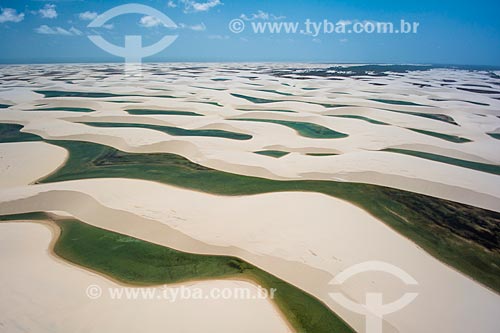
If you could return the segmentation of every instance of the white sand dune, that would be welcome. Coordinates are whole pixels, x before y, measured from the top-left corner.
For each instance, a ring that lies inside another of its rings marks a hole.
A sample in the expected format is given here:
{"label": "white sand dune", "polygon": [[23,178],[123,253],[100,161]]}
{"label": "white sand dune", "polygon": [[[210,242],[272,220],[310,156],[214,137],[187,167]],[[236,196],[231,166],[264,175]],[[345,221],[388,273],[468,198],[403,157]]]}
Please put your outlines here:
{"label": "white sand dune", "polygon": [[[418,282],[418,298],[406,308],[386,318],[385,332],[417,332],[428,331],[467,332],[478,329],[482,332],[495,332],[498,325],[495,313],[500,305],[500,297],[462,274],[444,265],[386,226],[362,210],[349,203],[323,195],[311,193],[277,193],[239,197],[223,197],[185,190],[152,182],[126,179],[92,179],[31,186],[4,191],[0,198],[0,209],[7,213],[21,212],[25,210],[58,210],[65,211],[88,223],[163,245],[189,252],[236,255],[286,280],[318,297],[359,331],[363,331],[363,317],[347,311],[333,301],[327,293],[333,290],[327,284],[340,271],[354,264],[375,259],[391,263],[410,273]],[[388,299],[397,299],[409,288],[389,275],[380,276],[376,273],[366,273],[362,279],[341,287],[342,292],[358,302],[364,302],[364,292],[368,287],[383,290]],[[459,298],[469,301],[451,306],[450,301]],[[475,311],[476,304],[481,304],[481,312],[473,316],[467,314]]]}
{"label": "white sand dune", "polygon": [[[131,82],[119,75],[102,73],[101,68],[114,68],[118,65],[25,65],[1,67],[10,80],[1,80],[0,101],[13,106],[0,111],[0,123],[23,124],[23,132],[37,134],[49,140],[79,140],[103,144],[131,153],[165,152],[178,154],[204,166],[238,174],[282,180],[305,179],[358,182],[387,186],[447,199],[500,212],[500,179],[498,175],[381,150],[392,147],[436,154],[472,162],[500,165],[499,141],[486,133],[497,133],[500,126],[500,93],[487,72],[440,69],[332,80],[307,74],[321,65],[245,64],[206,64],[202,70],[192,70],[193,64],[144,64],[144,79]],[[28,185],[59,167],[68,155],[63,149],[42,142],[0,144],[0,214],[39,210],[64,212],[87,223],[188,252],[237,255],[319,298],[359,332],[364,332],[364,318],[341,307],[329,297],[331,279],[342,270],[363,261],[382,260],[402,268],[418,281],[418,298],[404,309],[385,317],[384,332],[498,332],[500,296],[434,258],[366,212],[347,202],[316,193],[277,193],[236,197],[221,197],[141,180],[123,179],[92,179],[40,185]],[[139,330],[131,315],[138,310],[151,331],[162,326],[175,331],[250,331],[277,332],[289,330],[269,301],[256,304],[210,303],[202,305],[191,302],[176,306],[154,302],[113,304],[105,300],[92,304],[69,282],[74,280],[82,287],[96,279],[106,287],[115,283],[55,259],[45,253],[50,234],[42,226],[29,224],[0,224],[0,260],[16,274],[0,275],[2,287],[1,313],[10,332],[23,328],[35,331],[98,331]],[[397,300],[409,287],[386,275],[367,273],[338,288],[356,302],[364,303],[366,290],[383,291],[387,300]],[[150,129],[93,127],[78,123],[84,121],[164,125],[189,129],[217,129],[252,135],[250,140],[171,135]],[[349,135],[341,139],[307,138],[291,128],[278,124],[237,120],[239,117],[312,123]],[[45,97],[34,90],[115,93],[114,97]],[[166,115],[129,115],[127,109],[156,109],[196,112],[204,116]],[[408,130],[412,128],[465,138],[472,142],[458,143]],[[28,111],[36,108],[75,107],[97,110],[90,113],[62,111]],[[262,150],[283,150],[291,153],[278,159],[253,153]],[[235,281],[209,281],[195,284],[202,287],[241,285]],[[44,73],[55,70],[66,72],[64,82]],[[462,90],[486,84],[489,94]],[[359,119],[329,116],[361,116],[386,123],[382,125]],[[221,324],[218,316],[228,313],[235,319]],[[29,282],[40,275],[43,288]],[[336,156],[311,156],[307,153],[332,153]],[[260,320],[252,322],[247,313]],[[232,94],[250,96],[250,100]],[[211,326],[199,326],[207,320]],[[108,318],[125,318],[110,322]]]}
{"label": "white sand dune", "polygon": [[[2,331],[7,332],[140,332],[158,332],[162,331],[187,332],[290,332],[290,328],[269,299],[259,299],[257,286],[246,281],[228,280],[204,281],[148,288],[155,297],[136,297],[113,299],[109,291],[123,286],[99,275],[69,264],[51,255],[48,250],[52,235],[47,227],[37,223],[15,223],[0,223],[0,254],[2,297],[0,303],[0,319]],[[229,290],[236,293],[239,288],[247,290],[250,296],[257,299],[237,299],[236,297],[227,299],[197,299],[188,295],[209,295],[212,290]],[[102,296],[96,299],[89,298],[86,293],[89,286],[97,286],[102,290]],[[158,300],[159,295],[165,295],[166,286],[170,296]],[[181,287],[185,296],[181,297]],[[139,288],[126,288],[140,290]]]}
{"label": "white sand dune", "polygon": [[4,143],[0,144],[0,187],[5,187],[27,185],[51,173],[60,166],[63,165],[69,153],[63,148],[42,142],[16,142],[14,143]]}
{"label": "white sand dune", "polygon": [[[40,135],[47,139],[90,141],[114,147],[124,151],[135,152],[169,152],[178,154],[205,166],[228,172],[274,179],[304,179],[335,180],[368,183],[392,187],[456,201],[492,210],[500,210],[500,188],[498,184],[498,176],[465,168],[395,153],[368,151],[388,147],[403,147],[407,149],[432,147],[435,140],[444,141],[439,139],[425,137],[420,140],[413,139],[420,134],[407,131],[407,141],[394,140],[404,132],[395,126],[388,132],[374,132],[367,137],[368,130],[364,129],[360,138],[355,142],[342,144],[343,139],[312,139],[299,136],[291,129],[280,125],[250,122],[231,122],[231,127],[240,126],[243,130],[239,132],[263,135],[247,141],[205,137],[185,137],[173,136],[154,130],[134,128],[100,128],[54,119],[47,120],[45,115],[33,115],[28,113],[10,112],[2,117],[10,121],[25,124],[25,131]],[[312,153],[319,150],[342,151],[341,155],[320,158],[297,153],[277,159],[259,155],[252,152],[273,148],[277,143],[285,150],[302,150],[313,146]],[[439,143],[440,151],[457,151],[456,144],[445,144]],[[112,118],[114,122],[136,122],[131,116],[116,116]],[[340,119],[351,124],[352,128],[346,133],[356,133],[356,128],[349,119]],[[466,153],[461,156],[455,152],[451,157],[469,157],[471,153]],[[385,135],[384,143],[373,146]],[[217,123],[211,125],[212,130],[220,128]],[[485,162],[485,157],[476,157],[475,160]],[[363,142],[373,142],[366,146]],[[159,121],[151,121],[153,125]],[[200,124],[203,129],[208,127]],[[145,117],[140,117],[143,123]]]}

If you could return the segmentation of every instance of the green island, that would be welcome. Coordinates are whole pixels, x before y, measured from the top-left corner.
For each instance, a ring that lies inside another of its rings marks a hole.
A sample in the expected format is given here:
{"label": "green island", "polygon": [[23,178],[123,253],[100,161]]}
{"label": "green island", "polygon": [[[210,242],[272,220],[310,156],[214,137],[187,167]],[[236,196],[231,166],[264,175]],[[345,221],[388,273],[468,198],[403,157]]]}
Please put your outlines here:
{"label": "green island", "polygon": [[463,143],[472,142],[472,140],[466,138],[453,135],[450,135],[426,130],[411,128],[406,128],[409,130],[422,134],[434,137],[448,141],[455,143]]}
{"label": "green island", "polygon": [[185,129],[177,127],[145,124],[129,123],[98,122],[82,122],[82,124],[95,127],[116,128],[141,128],[154,130],[158,131],[174,136],[201,136],[222,138],[238,140],[248,140],[252,138],[252,136],[247,134],[238,133],[222,130],[209,129],[197,130],[193,130]]}
{"label": "green island", "polygon": [[292,121],[269,119],[245,118],[233,118],[229,120],[245,121],[262,122],[273,123],[286,126],[295,130],[299,135],[310,138],[325,139],[335,139],[344,138],[349,135],[343,133],[332,130],[326,127],[322,126],[312,123]]}
{"label": "green island", "polygon": [[[45,183],[79,179],[123,177],[155,181],[180,187],[220,195],[249,195],[263,193],[293,191],[318,192],[348,201],[362,208],[420,246],[430,254],[496,291],[500,292],[500,213],[468,205],[416,193],[381,186],[357,183],[309,180],[281,181],[229,173],[216,170],[194,163],[181,156],[168,153],[126,153],[110,147],[94,143],[75,141],[64,141],[44,140],[49,143],[68,149],[69,157],[65,165],[39,182]],[[14,141],[41,140],[37,135],[20,132],[21,125],[3,123],[0,127],[0,137],[7,133],[12,143],[17,132],[18,138]]]}

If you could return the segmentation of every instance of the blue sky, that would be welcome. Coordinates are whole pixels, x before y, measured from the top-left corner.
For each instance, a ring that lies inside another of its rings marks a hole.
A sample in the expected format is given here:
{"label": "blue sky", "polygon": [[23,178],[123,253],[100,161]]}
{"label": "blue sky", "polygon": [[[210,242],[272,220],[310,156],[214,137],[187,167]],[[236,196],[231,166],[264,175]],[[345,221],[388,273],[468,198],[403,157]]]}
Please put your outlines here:
{"label": "blue sky", "polygon": [[[75,0],[41,1],[0,0],[0,63],[81,62],[118,62],[122,60],[103,51],[86,38],[90,34],[99,34],[112,43],[123,46],[125,34],[142,35],[144,45],[153,44],[167,34],[175,34],[179,36],[173,44],[160,53],[145,59],[145,61],[239,61],[377,63],[419,63],[489,65],[500,66],[500,0],[453,1],[353,0],[349,1],[315,0],[284,1],[280,0],[187,0],[135,1],[155,8],[164,13],[178,25],[177,29],[166,28],[153,18],[137,14],[124,15],[109,21],[107,26],[98,29],[86,27],[94,17],[115,6],[130,3],[126,1],[85,1]],[[401,19],[419,22],[418,32],[414,34],[321,34],[314,36],[302,33],[258,34],[252,32],[251,25],[257,22],[299,22],[301,28],[306,19],[317,22],[327,20],[331,22],[392,22],[398,26]],[[245,25],[245,30],[238,34],[232,33],[227,26],[232,19],[241,19]]]}

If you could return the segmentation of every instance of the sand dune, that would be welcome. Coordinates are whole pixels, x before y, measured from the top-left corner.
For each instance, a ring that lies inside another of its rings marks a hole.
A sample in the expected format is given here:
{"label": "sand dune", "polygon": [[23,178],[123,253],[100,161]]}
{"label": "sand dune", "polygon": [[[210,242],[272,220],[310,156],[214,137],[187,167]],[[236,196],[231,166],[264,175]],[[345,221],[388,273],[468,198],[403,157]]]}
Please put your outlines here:
{"label": "sand dune", "polygon": [[[29,210],[63,210],[88,223],[164,245],[191,252],[236,255],[317,296],[358,330],[363,331],[364,318],[345,310],[330,298],[328,284],[335,274],[354,264],[375,258],[396,265],[409,273],[419,282],[417,299],[410,306],[387,318],[385,330],[389,332],[417,332],[442,330],[452,332],[467,332],[479,327],[482,332],[495,332],[497,323],[494,314],[500,305],[499,296],[444,265],[362,210],[346,202],[319,194],[305,193],[278,193],[241,197],[220,197],[149,182],[124,179],[94,179],[33,186],[4,191],[0,198],[0,209],[6,213],[14,213]],[[374,287],[385,292],[388,298],[398,299],[408,288],[390,276],[367,274],[360,280],[342,287],[342,292],[359,302],[364,302],[364,290]],[[450,300],[458,297],[470,300],[450,307]],[[480,314],[468,316],[478,303],[483,307]],[[378,276],[376,285],[369,285],[374,276]],[[444,315],[441,311],[442,307],[448,309]],[[132,216],[119,212],[132,212]],[[422,318],[417,322],[411,318]],[[299,202],[300,206],[289,205]]]}
{"label": "sand dune", "polygon": [[[102,68],[115,70],[117,65],[23,65],[2,67],[0,102],[9,106],[0,110],[0,123],[24,124],[23,132],[37,134],[47,140],[78,140],[98,143],[133,153],[165,152],[179,154],[200,165],[238,174],[283,180],[304,179],[357,182],[387,186],[500,211],[500,177],[496,174],[382,150],[395,147],[499,167],[498,140],[490,135],[500,129],[500,96],[496,79],[487,72],[442,69],[330,78],[328,65],[298,64],[204,64],[202,69],[193,69],[193,64],[144,64],[144,77],[131,83],[118,74],[102,73]],[[416,300],[404,309],[385,317],[384,332],[497,332],[500,296],[442,263],[374,217],[350,203],[320,194],[295,192],[233,197],[221,197],[146,181],[127,179],[89,179],[39,185],[30,184],[62,165],[68,154],[64,149],[44,142],[0,143],[0,214],[37,210],[58,211],[103,228],[188,252],[236,255],[316,296],[358,331],[364,332],[364,318],[339,306],[327,293],[338,289],[356,302],[364,303],[366,290],[383,291],[387,300],[396,300],[409,288],[388,275],[368,273],[336,289],[330,285],[331,278],[347,267],[368,260],[382,260],[402,268],[418,281]],[[188,302],[173,305],[154,302],[125,302],[117,304],[105,299],[93,304],[83,294],[84,287],[96,281],[103,287],[116,283],[50,257],[46,250],[51,234],[39,224],[0,224],[0,259],[4,273],[0,275],[3,297],[0,303],[1,323],[11,331],[151,331],[161,329],[216,332],[235,331],[285,332],[290,330],[270,302],[246,303]],[[111,122],[168,126],[189,130],[212,129],[251,135],[249,141],[207,136],[180,136],[143,128],[106,128],[85,125],[79,122]],[[192,112],[203,115],[130,115],[129,109],[152,109]],[[217,286],[254,286],[243,281],[201,281],[188,285],[207,289]],[[316,125],[349,135],[343,138],[325,139]],[[249,119],[299,122],[303,132],[282,124],[244,120]],[[254,153],[265,149],[291,152],[279,159]],[[488,94],[471,91],[467,86],[487,86]],[[140,328],[130,321],[137,312],[143,317]],[[56,70],[64,73],[64,80],[44,73]],[[310,153],[331,153],[336,155],[311,157]]]}
{"label": "sand dune", "polygon": [[[291,332],[286,323],[280,316],[268,299],[188,299],[173,295],[180,295],[180,288],[186,288],[185,294],[199,292],[208,295],[211,290],[235,290],[242,288],[249,290],[250,296],[257,296],[257,286],[246,281],[226,280],[203,281],[169,286],[158,286],[149,290],[156,290],[156,295],[163,295],[166,287],[171,295],[169,299],[149,299],[145,297],[113,299],[108,289],[123,287],[103,277],[67,263],[60,259],[53,257],[47,250],[52,236],[48,228],[37,223],[0,223],[0,263],[4,269],[0,277],[0,283],[3,289],[0,304],[0,315],[3,329],[9,332],[74,332],[78,331],[93,332],[156,332],[160,331],[191,332],[209,331],[214,332]],[[102,296],[97,299],[92,299],[86,296],[86,291],[89,286],[98,286],[103,291]]]}
{"label": "sand dune", "polygon": [[62,148],[42,142],[27,142],[19,143],[6,143],[0,144],[0,187],[5,187],[27,185],[36,180],[52,172],[64,163],[68,156],[68,152]]}
{"label": "sand dune", "polygon": [[[469,169],[409,156],[384,152],[365,151],[390,147],[404,147],[408,150],[416,146],[426,152],[428,146],[435,147],[430,143],[438,139],[412,140],[417,133],[409,134],[406,143],[391,139],[399,135],[395,133],[387,133],[386,143],[376,148],[371,144],[362,149],[353,145],[354,143],[341,144],[344,139],[309,139],[298,136],[293,130],[280,125],[272,124],[236,122],[231,123],[231,129],[242,127],[242,133],[249,133],[255,135],[254,139],[246,141],[204,137],[179,137],[152,130],[135,128],[99,128],[53,119],[49,122],[41,116],[39,121],[33,120],[34,116],[14,112],[3,116],[11,121],[25,124],[25,131],[40,135],[47,139],[90,141],[107,145],[129,152],[169,152],[178,154],[202,165],[224,171],[240,174],[276,179],[305,179],[336,180],[367,183],[388,186],[452,200],[492,210],[498,210],[500,206],[500,189],[497,185],[497,176]],[[255,151],[268,149],[281,142],[280,147],[290,151],[313,147],[312,153],[320,149],[342,151],[342,155],[318,158],[299,153],[291,154],[280,159],[275,159],[252,153]],[[458,149],[455,144],[440,144],[440,152]],[[112,117],[114,122],[133,122],[128,116]],[[368,136],[357,140],[357,145],[367,142],[374,142]],[[456,153],[450,155],[463,158],[469,157],[468,153],[461,155]],[[355,129],[349,130],[341,129],[346,133],[356,133]],[[374,133],[374,136],[382,137],[384,132]],[[493,162],[477,156],[476,160]],[[213,125],[214,130],[222,127]],[[437,149],[429,149],[430,153]]]}

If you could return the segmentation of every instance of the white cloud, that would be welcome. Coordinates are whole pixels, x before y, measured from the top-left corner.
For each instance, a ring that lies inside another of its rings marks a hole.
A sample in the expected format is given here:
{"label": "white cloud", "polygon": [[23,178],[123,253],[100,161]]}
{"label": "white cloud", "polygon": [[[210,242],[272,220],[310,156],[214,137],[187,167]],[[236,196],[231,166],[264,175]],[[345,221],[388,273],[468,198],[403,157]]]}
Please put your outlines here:
{"label": "white cloud", "polygon": [[171,0],[169,0],[167,4],[168,7],[171,8],[176,8],[177,6],[175,2]]}
{"label": "white cloud", "polygon": [[42,18],[47,18],[51,19],[56,18],[58,14],[57,15],[56,6],[53,4],[46,4],[43,8],[39,10],[39,14],[40,14]]}
{"label": "white cloud", "polygon": [[59,27],[50,27],[46,25],[41,25],[41,26],[35,29],[35,32],[39,34],[55,35],[70,36],[79,36],[83,34],[81,31],[73,27],[72,26],[69,30]]}
{"label": "white cloud", "polygon": [[1,9],[0,18],[0,23],[8,22],[12,22],[16,23],[21,22],[24,18],[24,13],[20,13],[18,14],[16,10],[11,8],[3,8]]}
{"label": "white cloud", "polygon": [[163,25],[162,21],[159,19],[155,17],[151,16],[143,16],[140,20],[139,24],[144,27],[149,28],[155,27],[158,26]]}
{"label": "white cloud", "polygon": [[204,12],[209,10],[212,8],[224,4],[219,0],[211,0],[204,2],[197,2],[193,0],[180,0],[180,2],[184,4],[184,12],[186,13],[199,12]]}
{"label": "white cloud", "polygon": [[79,14],[79,18],[82,20],[89,20],[87,21],[94,20],[98,15],[98,13],[96,12],[86,11]]}
{"label": "white cloud", "polygon": [[258,20],[281,20],[287,17],[283,16],[277,16],[273,14],[270,14],[261,10],[258,10],[257,13],[250,14],[249,16],[242,14],[241,13],[240,18],[247,21]]}
{"label": "white cloud", "polygon": [[187,29],[195,31],[205,31],[206,29],[206,27],[204,23],[192,25],[187,25],[183,23],[180,23],[178,26],[182,29]]}

